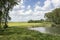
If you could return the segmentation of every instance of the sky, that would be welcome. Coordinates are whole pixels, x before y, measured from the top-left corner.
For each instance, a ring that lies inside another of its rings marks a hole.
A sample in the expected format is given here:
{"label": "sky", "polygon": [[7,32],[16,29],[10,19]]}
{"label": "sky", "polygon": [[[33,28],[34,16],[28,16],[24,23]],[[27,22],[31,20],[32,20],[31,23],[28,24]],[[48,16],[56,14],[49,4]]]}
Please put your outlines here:
{"label": "sky", "polygon": [[11,18],[11,21],[16,22],[21,22],[31,20],[36,20],[45,19],[44,15],[46,14],[44,13],[50,12],[56,8],[59,8],[60,6],[60,0],[20,0],[22,1],[18,2],[18,5],[15,5],[12,10],[13,11],[9,11],[9,14]]}

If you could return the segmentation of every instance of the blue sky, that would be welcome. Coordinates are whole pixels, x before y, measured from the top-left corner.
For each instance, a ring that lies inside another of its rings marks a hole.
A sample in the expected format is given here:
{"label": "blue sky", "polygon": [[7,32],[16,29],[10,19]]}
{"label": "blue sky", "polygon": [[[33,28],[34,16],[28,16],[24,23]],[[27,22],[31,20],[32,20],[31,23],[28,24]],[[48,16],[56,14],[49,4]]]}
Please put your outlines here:
{"label": "blue sky", "polygon": [[33,6],[38,2],[42,3],[38,5],[43,6],[45,1],[46,0],[27,0],[23,3],[27,6],[29,5]]}
{"label": "blue sky", "polygon": [[56,8],[60,7],[60,0],[21,0],[21,1],[17,3],[20,4],[13,7],[15,8],[11,9],[13,10],[9,12],[11,13],[9,13],[11,17],[11,21],[18,21],[16,22],[22,21],[35,20],[46,19],[44,17],[45,13],[50,12]]}

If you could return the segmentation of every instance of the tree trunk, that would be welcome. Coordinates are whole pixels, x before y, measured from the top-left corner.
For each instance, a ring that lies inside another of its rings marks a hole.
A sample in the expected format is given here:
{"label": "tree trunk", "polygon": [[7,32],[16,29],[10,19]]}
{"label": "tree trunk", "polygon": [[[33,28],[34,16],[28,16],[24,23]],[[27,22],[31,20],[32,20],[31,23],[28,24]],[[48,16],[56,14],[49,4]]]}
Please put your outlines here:
{"label": "tree trunk", "polygon": [[7,19],[8,21],[7,17],[8,19],[8,11],[9,10],[5,9],[5,23],[4,28],[5,30],[8,26],[7,23],[8,23]]}
{"label": "tree trunk", "polygon": [[0,29],[1,27],[1,17],[0,19]]}

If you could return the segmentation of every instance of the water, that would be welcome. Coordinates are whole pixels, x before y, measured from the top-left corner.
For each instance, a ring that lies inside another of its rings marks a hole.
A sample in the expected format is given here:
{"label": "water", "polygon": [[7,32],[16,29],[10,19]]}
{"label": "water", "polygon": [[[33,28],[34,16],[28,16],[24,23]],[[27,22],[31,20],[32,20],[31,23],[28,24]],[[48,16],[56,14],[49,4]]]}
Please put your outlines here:
{"label": "water", "polygon": [[46,33],[46,28],[44,27],[38,27],[34,28],[29,28],[30,30],[34,30],[44,33]]}
{"label": "water", "polygon": [[42,33],[46,33],[53,34],[60,34],[60,27],[38,27],[34,28],[29,28],[29,30],[33,30],[38,31]]}

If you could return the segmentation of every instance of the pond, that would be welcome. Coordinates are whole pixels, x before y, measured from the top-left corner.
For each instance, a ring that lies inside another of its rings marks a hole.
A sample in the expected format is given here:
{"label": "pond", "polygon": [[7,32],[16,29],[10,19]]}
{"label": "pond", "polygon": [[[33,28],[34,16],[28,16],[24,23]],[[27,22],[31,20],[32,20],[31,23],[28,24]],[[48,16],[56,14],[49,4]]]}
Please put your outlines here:
{"label": "pond", "polygon": [[29,28],[29,30],[33,30],[38,31],[42,33],[46,33],[53,34],[60,34],[60,27],[37,27],[33,28]]}

